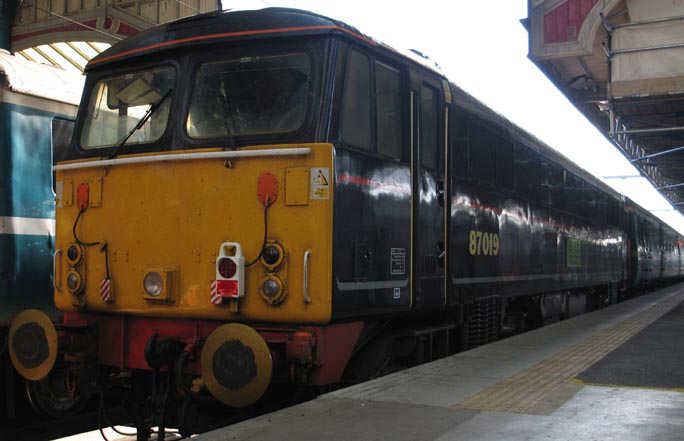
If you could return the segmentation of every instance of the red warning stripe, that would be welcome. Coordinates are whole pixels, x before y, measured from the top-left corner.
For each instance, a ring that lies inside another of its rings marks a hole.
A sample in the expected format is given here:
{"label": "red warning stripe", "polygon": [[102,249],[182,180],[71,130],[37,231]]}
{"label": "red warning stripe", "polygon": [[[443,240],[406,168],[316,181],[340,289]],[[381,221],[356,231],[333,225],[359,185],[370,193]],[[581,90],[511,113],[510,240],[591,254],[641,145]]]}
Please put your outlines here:
{"label": "red warning stripe", "polygon": [[222,303],[223,297],[218,293],[217,286],[217,282],[216,280],[212,280],[210,287],[210,303],[215,305],[219,305]]}
{"label": "red warning stripe", "polygon": [[350,183],[368,187],[381,189],[390,192],[399,193],[407,195],[411,195],[411,189],[408,184],[403,186],[393,184],[389,184],[379,181],[343,173],[337,177],[337,183]]}
{"label": "red warning stripe", "polygon": [[114,299],[112,299],[111,290],[111,280],[109,279],[102,279],[100,283],[100,297],[103,302],[110,302]]}

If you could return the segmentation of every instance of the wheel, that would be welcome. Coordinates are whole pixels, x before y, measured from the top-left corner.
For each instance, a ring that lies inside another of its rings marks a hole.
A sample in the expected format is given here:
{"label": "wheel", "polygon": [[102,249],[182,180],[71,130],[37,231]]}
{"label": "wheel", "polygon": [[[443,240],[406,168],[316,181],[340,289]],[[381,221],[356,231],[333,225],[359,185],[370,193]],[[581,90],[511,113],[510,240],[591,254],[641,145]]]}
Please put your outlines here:
{"label": "wheel", "polygon": [[64,372],[60,369],[55,369],[45,378],[37,381],[25,380],[25,388],[28,399],[31,405],[38,415],[46,418],[55,419],[74,415],[80,412],[83,408],[88,400],[89,396],[81,394],[70,380],[68,371]]}

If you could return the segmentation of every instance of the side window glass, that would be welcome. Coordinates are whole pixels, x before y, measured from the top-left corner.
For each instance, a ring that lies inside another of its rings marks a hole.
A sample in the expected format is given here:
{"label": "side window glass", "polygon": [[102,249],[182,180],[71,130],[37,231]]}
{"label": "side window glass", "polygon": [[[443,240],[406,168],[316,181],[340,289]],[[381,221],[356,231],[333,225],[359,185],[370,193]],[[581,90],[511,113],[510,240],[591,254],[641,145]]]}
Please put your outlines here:
{"label": "side window glass", "polygon": [[608,224],[616,227],[620,225],[620,206],[617,201],[613,199],[609,196],[607,200],[607,222]]}
{"label": "side window glass", "polygon": [[435,169],[439,168],[438,145],[438,132],[439,124],[438,117],[439,113],[438,104],[438,96],[435,90],[429,86],[423,85],[421,89],[421,98],[420,133],[422,157],[422,162],[425,167]]}
{"label": "side window glass", "polygon": [[492,162],[493,156],[493,137],[491,133],[483,128],[476,124],[471,124],[471,140],[470,147],[471,173],[472,177],[484,180],[489,182],[493,182]]}
{"label": "side window glass", "polygon": [[469,150],[469,121],[465,115],[458,111],[450,119],[451,126],[450,131],[452,139],[455,145],[454,154],[451,159],[450,164],[457,176],[468,176]]}
{"label": "side window glass", "polygon": [[496,136],[495,143],[495,175],[496,185],[511,189],[513,188],[514,175],[513,162],[513,144],[506,140]]}
{"label": "side window glass", "polygon": [[371,96],[370,63],[368,57],[358,51],[352,51],[348,65],[348,73],[343,96],[341,130],[342,140],[347,144],[368,150],[372,149],[371,122]]}
{"label": "side window glass", "polygon": [[376,61],[376,78],[377,144],[379,153],[386,156],[397,159],[401,159],[402,155],[401,107],[400,90],[400,75],[399,71]]}

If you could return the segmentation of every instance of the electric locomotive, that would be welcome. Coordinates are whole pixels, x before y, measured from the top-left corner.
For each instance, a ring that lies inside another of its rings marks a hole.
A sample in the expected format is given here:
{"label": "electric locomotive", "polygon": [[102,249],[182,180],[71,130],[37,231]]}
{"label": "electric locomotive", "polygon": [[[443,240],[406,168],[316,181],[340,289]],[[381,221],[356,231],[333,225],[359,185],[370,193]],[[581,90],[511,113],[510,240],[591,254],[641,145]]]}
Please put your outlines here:
{"label": "electric locomotive", "polygon": [[[36,361],[9,340],[19,372],[60,368],[85,392],[93,382],[124,382],[136,392],[141,381],[153,381],[144,416],[136,424],[145,439],[149,424],[170,424],[192,433],[193,408],[211,398],[236,409],[261,403],[271,384],[294,384],[312,388],[365,379],[608,304],[642,279],[628,277],[625,199],[459,89],[423,59],[399,53],[343,23],[305,11],[271,8],[263,10],[204,14],[159,26],[118,43],[88,63],[86,85],[68,158],[54,167],[57,175],[57,227],[54,300],[64,315],[64,323],[52,328],[34,312],[12,330],[32,337],[49,357]],[[678,254],[676,236],[668,232],[666,240]]]}
{"label": "electric locomotive", "polygon": [[[53,290],[51,278],[55,228],[54,185],[51,169],[54,150],[55,158],[68,147],[84,80],[83,76],[27,61],[0,49],[0,166],[2,170],[0,174],[0,370],[3,378],[0,396],[0,416],[13,418],[22,411],[16,399],[24,388],[15,378],[7,352],[7,337],[12,320],[24,309],[33,308],[42,310],[47,320],[58,320],[62,314],[53,304]],[[65,397],[51,400],[48,394],[36,392],[46,386],[41,382],[27,382],[25,388],[34,407],[42,414],[60,414],[74,409],[79,404]]]}

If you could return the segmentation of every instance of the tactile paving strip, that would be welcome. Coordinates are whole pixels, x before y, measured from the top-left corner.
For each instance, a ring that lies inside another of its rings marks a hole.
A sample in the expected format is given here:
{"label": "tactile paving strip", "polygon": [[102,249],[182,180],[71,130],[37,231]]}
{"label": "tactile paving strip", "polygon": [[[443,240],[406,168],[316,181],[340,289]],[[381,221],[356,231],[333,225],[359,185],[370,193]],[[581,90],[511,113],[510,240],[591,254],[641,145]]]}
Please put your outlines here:
{"label": "tactile paving strip", "polygon": [[673,308],[682,301],[681,296],[675,295],[651,307],[559,353],[493,385],[452,406],[464,409],[527,413],[538,413],[529,411],[552,391],[570,380]]}

